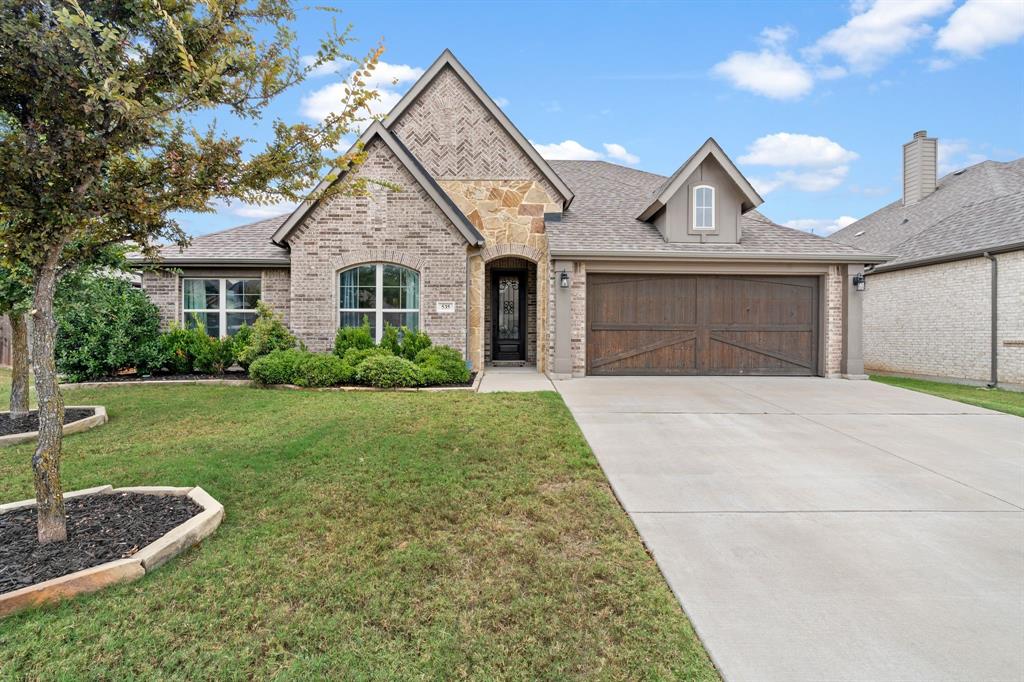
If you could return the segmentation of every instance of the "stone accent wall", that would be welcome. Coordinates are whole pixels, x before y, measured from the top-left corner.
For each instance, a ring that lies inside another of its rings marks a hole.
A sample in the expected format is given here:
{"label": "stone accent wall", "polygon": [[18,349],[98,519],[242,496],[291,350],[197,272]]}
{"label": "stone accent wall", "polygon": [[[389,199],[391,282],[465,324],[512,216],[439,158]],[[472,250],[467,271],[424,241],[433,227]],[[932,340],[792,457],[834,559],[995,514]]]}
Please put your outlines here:
{"label": "stone accent wall", "polygon": [[543,351],[548,329],[548,291],[550,266],[543,213],[558,211],[559,207],[537,182],[528,180],[448,180],[439,180],[441,186],[486,239],[485,248],[473,254],[470,267],[470,358],[476,367],[486,362],[489,332],[487,310],[489,293],[485,264],[500,258],[520,257],[537,264],[535,275],[536,287],[536,309],[532,319],[536,329],[532,349],[527,353],[543,372],[548,358]]}
{"label": "stone accent wall", "polygon": [[[291,294],[290,319],[292,330],[313,350],[322,351],[332,347],[338,320],[338,271],[360,263],[384,261],[404,265],[420,272],[420,325],[436,343],[449,345],[466,354],[467,313],[466,298],[467,274],[467,249],[465,239],[385,145],[377,139],[366,146],[367,159],[358,172],[368,177],[396,183],[398,191],[371,184],[369,197],[335,196],[316,206],[288,239],[291,250]],[[455,303],[455,313],[436,313],[436,304],[443,301]]]}
{"label": "stone accent wall", "polygon": [[[586,291],[586,264],[578,261],[574,266],[570,287],[571,305],[571,344],[572,372],[574,376],[580,377],[586,375]],[[552,272],[552,280],[557,275]]]}
{"label": "stone accent wall", "polygon": [[[866,371],[926,376],[983,383],[990,378],[991,266],[987,259],[978,258],[869,275],[864,296],[864,351]],[[998,363],[1000,381],[1010,384],[1024,384],[1024,250],[998,255],[999,277]]]}
{"label": "stone accent wall", "polygon": [[839,265],[829,266],[828,274],[825,278],[826,318],[823,328],[825,335],[825,353],[823,373],[826,377],[835,377],[840,376],[842,365],[843,303],[843,289],[846,267]]}
{"label": "stone accent wall", "polygon": [[492,116],[451,67],[443,68],[418,97],[390,127],[436,180],[453,179],[469,180],[482,178],[531,180],[537,184],[548,197],[564,200],[517,143]]}
{"label": "stone accent wall", "polygon": [[159,270],[145,270],[142,274],[142,288],[159,311],[161,329],[167,329],[171,322],[180,322],[179,306],[180,292],[179,279],[175,272],[161,269]]}

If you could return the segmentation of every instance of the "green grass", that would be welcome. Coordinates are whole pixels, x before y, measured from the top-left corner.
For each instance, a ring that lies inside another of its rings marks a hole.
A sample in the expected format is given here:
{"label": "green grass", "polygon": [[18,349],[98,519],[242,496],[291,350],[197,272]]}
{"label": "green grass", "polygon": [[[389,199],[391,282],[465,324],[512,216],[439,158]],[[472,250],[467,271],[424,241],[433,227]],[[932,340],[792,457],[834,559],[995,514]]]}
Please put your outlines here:
{"label": "green grass", "polygon": [[[142,580],[0,621],[0,678],[79,679],[312,679],[718,679],[698,639],[610,489],[566,407],[555,393],[514,394],[305,392],[210,386],[157,386],[67,391],[67,404],[104,403],[111,417],[108,425],[67,438],[62,474],[66,490],[99,485],[201,485],[226,506],[226,520],[212,537]],[[0,501],[32,496],[29,445],[0,449]]]}
{"label": "green grass", "polygon": [[872,380],[890,385],[917,391],[977,406],[1014,415],[1024,417],[1024,393],[999,389],[991,389],[980,387],[898,377],[871,375]]}

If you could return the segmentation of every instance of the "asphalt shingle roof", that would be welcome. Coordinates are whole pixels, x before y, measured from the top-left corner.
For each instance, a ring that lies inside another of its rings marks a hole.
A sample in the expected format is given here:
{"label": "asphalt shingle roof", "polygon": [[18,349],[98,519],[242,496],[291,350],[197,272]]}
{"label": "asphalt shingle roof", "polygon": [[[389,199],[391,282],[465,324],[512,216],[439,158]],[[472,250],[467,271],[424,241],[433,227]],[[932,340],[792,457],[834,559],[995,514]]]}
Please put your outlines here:
{"label": "asphalt shingle roof", "polygon": [[271,237],[289,215],[284,214],[256,222],[192,238],[191,244],[183,250],[176,246],[171,245],[161,247],[160,252],[161,261],[172,265],[177,262],[212,261],[222,261],[226,263],[242,263],[249,262],[290,264],[290,255],[288,249],[272,243]]}
{"label": "asphalt shingle roof", "polygon": [[638,256],[704,253],[714,257],[735,256],[798,257],[832,257],[853,258],[862,255],[871,260],[871,254],[858,248],[834,242],[797,230],[776,224],[754,209],[741,216],[741,243],[667,243],[653,224],[635,219],[650,202],[650,198],[667,180],[662,176],[602,161],[551,161],[553,168],[574,190],[576,198],[559,222],[548,222],[547,229],[550,251],[579,253],[594,252],[635,252]]}
{"label": "asphalt shingle roof", "polygon": [[946,175],[938,183],[935,191],[914,205],[904,206],[900,199],[831,235],[831,241],[896,256],[877,269],[893,269],[924,261],[931,262],[1013,245],[1024,242],[1024,158],[1009,162],[985,161],[958,172]]}

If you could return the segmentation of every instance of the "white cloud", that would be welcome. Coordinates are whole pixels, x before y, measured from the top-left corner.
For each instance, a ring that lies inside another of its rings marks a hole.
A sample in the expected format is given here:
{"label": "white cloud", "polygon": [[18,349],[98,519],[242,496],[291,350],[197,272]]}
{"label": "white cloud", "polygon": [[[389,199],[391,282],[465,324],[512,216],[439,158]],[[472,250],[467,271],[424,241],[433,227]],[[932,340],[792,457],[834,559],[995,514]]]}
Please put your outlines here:
{"label": "white cloud", "polygon": [[604,152],[588,148],[576,141],[570,139],[561,142],[548,144],[540,144],[530,141],[543,158],[551,160],[611,160],[631,164],[639,163],[640,158],[629,152],[623,145],[615,143],[603,143]]}
{"label": "white cloud", "polygon": [[976,57],[986,50],[995,46],[1014,42],[1024,36],[1024,5],[1018,0],[968,0],[950,16],[947,24],[939,30],[935,47],[963,56]]}
{"label": "white cloud", "polygon": [[625,147],[619,144],[613,143],[603,143],[606,153],[609,158],[629,164],[636,164],[640,161],[639,157],[627,151]]}
{"label": "white cloud", "polygon": [[232,214],[242,217],[258,219],[263,219],[273,217],[292,212],[296,208],[298,204],[293,202],[282,202],[268,205],[256,205],[239,203],[229,206],[228,209]]}
{"label": "white cloud", "polygon": [[783,132],[763,136],[754,141],[748,148],[747,154],[739,158],[739,162],[752,165],[821,167],[842,165],[857,159],[859,155],[826,137]]}
{"label": "white cloud", "polygon": [[815,60],[829,54],[835,55],[844,60],[853,71],[868,73],[877,69],[895,55],[905,51],[916,41],[932,33],[932,27],[925,21],[952,9],[953,0],[877,0],[869,8],[860,3],[854,7],[855,14],[847,23],[823,36],[811,47],[804,52],[806,56]]}
{"label": "white cloud", "polygon": [[501,108],[507,107],[510,103],[509,99],[502,97],[498,97],[494,99],[495,104]]}
{"label": "white cloud", "polygon": [[937,159],[938,173],[940,177],[946,174],[981,162],[986,160],[987,156],[973,149],[971,145],[967,140],[959,139],[939,139],[938,144],[938,155]]}
{"label": "white cloud", "polygon": [[857,221],[857,218],[850,216],[841,216],[835,219],[796,219],[784,222],[785,226],[821,236],[827,236]]}
{"label": "white cloud", "polygon": [[570,139],[559,143],[545,144],[539,144],[531,142],[543,158],[553,160],[599,160],[604,156],[601,152],[587,148],[576,141]]}
{"label": "white cloud", "polygon": [[780,48],[796,34],[796,30],[791,26],[785,25],[780,26],[766,27],[760,33],[759,41],[768,48]]}
{"label": "white cloud", "polygon": [[757,52],[734,52],[725,60],[712,67],[712,74],[729,80],[734,87],[772,98],[782,100],[799,98],[811,90],[814,82],[813,77],[806,67],[793,59],[781,49],[767,48]]}
{"label": "white cloud", "polygon": [[790,187],[798,191],[811,192],[821,192],[830,190],[839,186],[847,176],[849,168],[845,165],[832,168],[826,168],[802,171],[790,170],[782,170],[767,178],[751,177],[750,181],[762,196],[784,187]]}
{"label": "white cloud", "polygon": [[[369,118],[386,114],[397,104],[407,86],[421,76],[424,70],[418,67],[380,62],[370,77],[364,79],[366,87],[377,91],[378,97],[370,102],[368,116],[363,127],[369,123]],[[348,86],[349,77],[342,81],[336,82],[314,91],[302,99],[300,108],[303,115],[316,120],[322,120],[332,112],[341,108],[345,95],[345,90]]]}
{"label": "white cloud", "polygon": [[956,64],[952,60],[943,58],[933,58],[927,61],[929,71],[939,71],[946,70],[953,67]]}

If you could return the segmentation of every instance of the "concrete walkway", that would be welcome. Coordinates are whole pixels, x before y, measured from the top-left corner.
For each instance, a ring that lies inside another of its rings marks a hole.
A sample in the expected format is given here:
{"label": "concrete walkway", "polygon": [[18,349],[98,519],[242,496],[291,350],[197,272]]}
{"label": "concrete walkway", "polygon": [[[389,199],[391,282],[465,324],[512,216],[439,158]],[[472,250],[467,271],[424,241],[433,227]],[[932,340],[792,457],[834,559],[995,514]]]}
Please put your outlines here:
{"label": "concrete walkway", "polygon": [[1024,680],[1024,419],[872,382],[790,378],[590,378],[556,382],[618,495],[725,678],[730,681],[915,680]]}
{"label": "concrete walkway", "polygon": [[536,367],[487,367],[484,373],[478,391],[482,393],[493,392],[517,392],[550,391],[555,390],[550,380],[544,374],[537,371]]}

